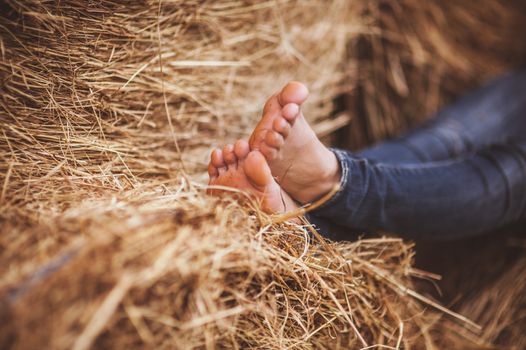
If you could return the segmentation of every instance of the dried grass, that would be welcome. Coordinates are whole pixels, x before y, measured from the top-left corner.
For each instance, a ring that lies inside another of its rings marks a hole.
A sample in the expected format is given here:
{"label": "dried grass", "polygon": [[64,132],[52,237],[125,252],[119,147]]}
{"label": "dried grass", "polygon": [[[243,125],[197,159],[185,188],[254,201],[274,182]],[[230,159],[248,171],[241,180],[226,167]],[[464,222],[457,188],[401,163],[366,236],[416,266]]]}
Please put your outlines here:
{"label": "dried grass", "polygon": [[360,72],[360,79],[350,107],[356,113],[357,119],[350,130],[348,139],[344,141],[350,148],[359,148],[387,137],[397,135],[411,126],[423,121],[443,106],[480,85],[489,79],[512,69],[526,66],[526,43],[518,38],[523,31],[526,18],[526,5],[522,0],[500,1],[457,1],[453,0],[419,1],[374,0],[367,2],[362,16],[373,30],[366,31],[361,38],[350,45],[349,55]]}
{"label": "dried grass", "polygon": [[[352,27],[343,23],[350,14],[345,1],[338,1],[327,7],[316,1],[299,6],[287,1],[278,6],[273,2],[235,2],[227,3],[174,1],[163,3],[143,1],[132,4],[108,1],[92,4],[75,1],[60,3],[35,1],[8,2],[17,13],[2,18],[2,131],[2,172],[10,175],[5,187],[3,204],[36,205],[43,202],[61,207],[70,202],[77,203],[82,196],[89,198],[114,190],[119,191],[137,187],[144,181],[177,178],[182,168],[179,158],[183,158],[187,175],[203,171],[210,148],[246,136],[260,112],[264,99],[283,83],[294,77],[302,77],[314,91],[309,114],[312,120],[327,115],[332,109],[332,99],[342,88],[342,78],[332,74],[341,62],[346,35]],[[324,20],[316,19],[322,8],[325,13]],[[295,45],[301,42],[301,52]]]}
{"label": "dried grass", "polygon": [[[236,202],[227,200],[220,203],[189,190],[182,184],[178,192],[163,194],[136,194],[107,203],[94,203],[88,207],[67,210],[58,220],[45,220],[39,227],[45,236],[63,235],[74,238],[50,259],[23,259],[20,270],[4,273],[3,286],[11,286],[8,296],[11,316],[11,340],[14,347],[33,348],[45,343],[52,348],[115,348],[143,347],[190,348],[214,347],[225,348],[356,348],[368,345],[381,344],[394,348],[401,344],[413,344],[431,336],[424,326],[433,321],[417,299],[413,298],[402,282],[418,272],[411,270],[412,249],[399,239],[373,239],[341,244],[329,244],[316,238],[310,239],[307,230],[292,224],[263,225],[257,216],[250,215]],[[8,230],[21,251],[37,251],[26,238],[34,235],[35,226]],[[16,261],[16,256],[4,256],[7,261]]]}
{"label": "dried grass", "polygon": [[502,344],[513,349],[522,349],[526,347],[526,335],[523,328],[526,324],[526,314],[525,310],[526,304],[526,258],[522,257],[508,266],[499,278],[483,288],[482,290],[472,291],[469,301],[464,303],[460,311],[480,321],[484,325],[484,329],[477,341],[479,343]]}
{"label": "dried grass", "polygon": [[332,101],[341,92],[350,90],[359,79],[354,60],[345,62],[346,44],[368,35],[380,35],[365,5],[344,0],[266,1],[67,1],[5,0],[0,18],[0,169],[1,273],[0,334],[2,347],[27,348],[294,348],[421,348],[434,349],[450,335],[477,327],[457,314],[442,318],[448,311],[412,290],[411,277],[434,277],[411,268],[412,247],[398,239],[371,239],[341,244],[330,243],[309,234],[308,228],[277,221],[260,213],[255,202],[245,207],[230,198],[218,199],[205,196],[200,183],[205,182],[204,170],[210,148],[246,136],[259,114],[264,99],[286,81],[295,78],[306,82],[313,94],[304,111],[314,124],[326,118],[334,108]]}

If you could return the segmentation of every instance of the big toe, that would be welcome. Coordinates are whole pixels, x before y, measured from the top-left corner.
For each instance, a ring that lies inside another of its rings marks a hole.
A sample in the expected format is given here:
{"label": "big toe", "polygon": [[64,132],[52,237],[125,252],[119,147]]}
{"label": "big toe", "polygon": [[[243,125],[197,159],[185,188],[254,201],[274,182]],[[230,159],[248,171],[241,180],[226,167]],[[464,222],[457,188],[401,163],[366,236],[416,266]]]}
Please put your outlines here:
{"label": "big toe", "polygon": [[278,95],[279,104],[283,107],[290,103],[294,103],[300,106],[307,99],[309,92],[306,86],[302,83],[293,81],[288,83],[281,91]]}
{"label": "big toe", "polygon": [[259,151],[251,151],[248,155],[244,163],[244,170],[247,177],[252,184],[261,189],[267,186],[272,183],[273,179],[271,171],[265,158]]}

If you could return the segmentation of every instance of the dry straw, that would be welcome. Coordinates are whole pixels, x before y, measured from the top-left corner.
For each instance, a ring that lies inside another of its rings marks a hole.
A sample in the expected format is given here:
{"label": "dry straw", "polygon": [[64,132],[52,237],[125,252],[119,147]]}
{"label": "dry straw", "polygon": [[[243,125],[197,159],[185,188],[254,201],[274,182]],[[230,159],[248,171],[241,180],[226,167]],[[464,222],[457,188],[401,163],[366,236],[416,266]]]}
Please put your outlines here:
{"label": "dry straw", "polygon": [[[201,185],[210,148],[248,135],[265,98],[293,77],[307,83],[313,95],[304,111],[314,124],[330,115],[336,95],[351,89],[359,79],[355,60],[345,61],[346,48],[361,38],[383,34],[367,4],[343,0],[327,1],[78,1],[4,0],[0,17],[0,218],[1,222],[0,343],[3,348],[224,348],[437,348],[454,331],[478,328],[468,320],[450,312],[412,290],[411,276],[434,277],[411,268],[412,247],[398,239],[371,239],[339,244],[326,242],[307,228],[260,214],[256,203],[206,197]],[[455,341],[468,341],[458,335]]]}
{"label": "dry straw", "polygon": [[358,112],[346,143],[351,147],[360,147],[367,143],[395,135],[428,117],[440,107],[480,85],[485,81],[503,72],[526,64],[526,43],[518,38],[523,31],[526,18],[526,4],[522,0],[499,1],[488,0],[476,1],[437,0],[433,1],[397,0],[368,0],[361,16],[368,20],[370,30],[350,45],[349,55],[361,74],[350,107]]}
{"label": "dry straw", "polygon": [[[107,1],[94,4],[75,1],[61,3],[34,1],[9,2],[2,19],[2,158],[2,173],[10,175],[4,183],[3,203],[20,201],[37,207],[44,201],[48,207],[51,201],[61,207],[82,197],[96,197],[109,191],[134,188],[143,182],[180,176],[182,157],[188,174],[203,170],[211,147],[234,141],[236,137],[245,137],[259,114],[265,98],[275,92],[276,88],[294,77],[301,77],[314,93],[309,112],[311,120],[328,115],[332,108],[332,98],[342,89],[342,77],[334,74],[342,60],[347,33],[360,25],[343,23],[351,13],[344,0],[328,6],[315,1],[302,4],[265,2],[230,2],[226,3],[174,1],[165,3],[142,1],[134,4]],[[70,181],[62,181],[66,175]]]}
{"label": "dry straw", "polygon": [[[7,295],[9,306],[3,314],[11,314],[7,340],[19,347],[34,348],[44,343],[53,348],[85,349],[91,347],[166,347],[189,348],[211,347],[268,348],[360,348],[369,345],[383,344],[395,348],[404,344],[422,343],[425,337],[432,337],[427,327],[434,321],[405,286],[413,272],[410,266],[412,250],[399,239],[373,239],[343,244],[328,244],[316,238],[309,239],[308,230],[291,224],[264,225],[233,201],[218,203],[182,187],[179,192],[153,195],[135,195],[68,211],[52,222],[52,226],[40,225],[41,235],[63,235],[71,239],[58,253],[40,263],[35,258],[21,266],[28,272],[22,280],[20,274],[5,273],[4,283],[12,287]],[[10,228],[14,237],[24,237],[34,234],[34,226],[24,229]],[[18,239],[20,249],[32,249]]]}

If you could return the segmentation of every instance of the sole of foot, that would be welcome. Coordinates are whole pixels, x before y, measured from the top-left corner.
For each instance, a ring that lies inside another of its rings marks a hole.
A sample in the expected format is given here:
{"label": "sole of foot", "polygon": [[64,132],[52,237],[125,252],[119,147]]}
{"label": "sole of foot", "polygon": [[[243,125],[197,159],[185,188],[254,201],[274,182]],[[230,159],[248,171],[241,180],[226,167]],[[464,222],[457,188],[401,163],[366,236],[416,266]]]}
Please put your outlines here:
{"label": "sole of foot", "polygon": [[250,138],[250,149],[260,151],[265,157],[269,165],[272,174],[281,187],[295,200],[303,204],[311,202],[330,192],[340,181],[340,174],[339,163],[334,153],[323,145],[307,122],[301,110],[301,106],[306,100],[308,96],[308,89],[302,84],[298,82],[289,82],[281,91],[270,98],[265,105],[262,118],[255,128]]}
{"label": "sole of foot", "polygon": [[[259,201],[262,209],[266,212],[272,214],[282,213],[296,209],[298,206],[287,194],[283,192],[277,182],[275,181],[265,158],[259,151],[251,151],[247,142],[239,139],[234,145],[228,145],[221,149],[217,149],[212,152],[208,170],[210,179],[209,185],[235,188],[247,192]],[[222,190],[213,189],[209,189],[209,194],[216,194]]]}

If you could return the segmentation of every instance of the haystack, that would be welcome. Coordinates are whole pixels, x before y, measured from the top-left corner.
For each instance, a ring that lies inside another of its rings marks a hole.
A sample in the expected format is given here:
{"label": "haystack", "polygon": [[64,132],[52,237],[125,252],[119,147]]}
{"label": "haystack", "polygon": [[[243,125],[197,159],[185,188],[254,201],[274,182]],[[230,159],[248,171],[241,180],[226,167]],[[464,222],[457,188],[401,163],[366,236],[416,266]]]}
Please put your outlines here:
{"label": "haystack", "polygon": [[349,57],[361,74],[355,88],[348,100],[348,106],[355,117],[342,143],[348,147],[359,148],[369,143],[397,135],[429,117],[440,108],[499,74],[526,65],[526,44],[517,37],[523,33],[526,16],[526,4],[522,0],[502,1],[447,1],[375,0],[365,4],[361,17],[368,20],[370,29],[357,40],[352,41],[349,47]]}
{"label": "haystack", "polygon": [[[265,99],[289,79],[303,80],[313,94],[304,111],[315,127],[333,118],[334,98],[359,86],[364,96],[373,94],[363,86],[374,70],[358,70],[363,61],[347,51],[364,41],[394,40],[391,32],[381,32],[385,17],[370,9],[385,9],[383,3],[352,3],[344,0],[272,1],[69,1],[4,0],[0,20],[0,182],[1,258],[0,307],[2,347],[23,348],[328,348],[435,348],[446,342],[450,334],[469,343],[464,334],[477,335],[477,325],[413,290],[412,279],[436,277],[412,268],[412,245],[395,238],[366,239],[348,243],[331,243],[321,238],[306,225],[290,224],[260,212],[256,203],[204,195],[205,171],[209,149],[248,135]],[[393,58],[379,53],[393,61],[391,68],[428,57]],[[425,38],[417,37],[408,41],[426,53]],[[368,116],[367,125],[396,119]],[[418,2],[402,2],[416,12]],[[445,60],[444,69],[455,65]]]}

